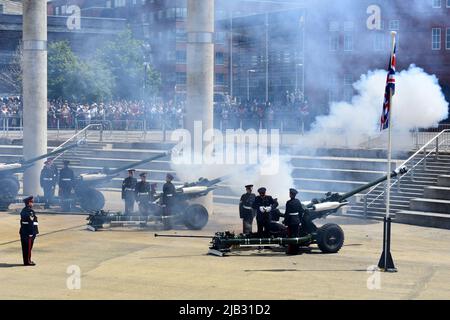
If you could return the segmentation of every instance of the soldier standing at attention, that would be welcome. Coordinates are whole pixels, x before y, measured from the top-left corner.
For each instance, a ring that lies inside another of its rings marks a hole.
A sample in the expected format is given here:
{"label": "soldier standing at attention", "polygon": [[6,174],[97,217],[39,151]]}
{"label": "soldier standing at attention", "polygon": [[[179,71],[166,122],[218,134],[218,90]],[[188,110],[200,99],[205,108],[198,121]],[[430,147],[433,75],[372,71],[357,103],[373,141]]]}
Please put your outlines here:
{"label": "soldier standing at attention", "polygon": [[74,179],[75,179],[73,170],[70,168],[68,166],[70,162],[68,159],[63,161],[64,167],[60,170],[59,179],[59,194],[62,199],[62,207],[64,211],[70,211],[71,207],[71,197],[72,189],[74,185]]}
{"label": "soldier standing at attention", "polygon": [[262,187],[258,189],[259,196],[256,196],[255,201],[252,208],[256,210],[257,230],[259,237],[269,237],[270,235],[271,211],[278,207],[278,202],[269,195],[266,195],[266,187]]}
{"label": "soldier standing at attention", "polygon": [[134,211],[134,205],[136,197],[135,191],[137,183],[137,179],[134,176],[135,169],[129,169],[128,172],[128,177],[123,180],[122,187],[122,192],[121,196],[122,198],[125,202],[125,214],[128,215],[133,213]]}
{"label": "soldier standing at attention", "polygon": [[44,164],[45,164],[40,174],[40,184],[44,192],[44,196],[45,202],[44,208],[46,209],[50,208],[50,204],[52,203],[54,195],[56,185],[57,181],[57,171],[55,171],[51,160],[47,160]]}
{"label": "soldier standing at attention", "polygon": [[248,234],[252,233],[252,226],[254,217],[254,213],[253,204],[255,200],[256,196],[252,191],[253,185],[245,185],[246,192],[240,197],[239,210],[239,214],[241,219],[243,219],[243,233]]}
{"label": "soldier standing at attention", "polygon": [[146,181],[146,173],[141,173],[140,175],[141,181],[137,183],[135,189],[136,199],[138,203],[140,215],[148,215],[149,213],[151,194],[151,188],[150,183]]}
{"label": "soldier standing at attention", "polygon": [[20,229],[19,233],[21,238],[22,253],[23,257],[23,262],[25,266],[34,266],[35,264],[31,259],[31,254],[35,238],[38,233],[38,220],[36,215],[33,209],[33,195],[24,199],[25,207],[21,210]]}
{"label": "soldier standing at attention", "polygon": [[172,213],[172,209],[174,205],[174,198],[176,191],[175,186],[171,183],[174,178],[169,172],[166,176],[166,182],[163,186],[162,205],[163,203],[164,208],[163,209],[164,215],[166,218],[162,221],[164,221],[164,225],[166,230],[171,229],[171,224],[170,217]]}
{"label": "soldier standing at attention", "polygon": [[[298,191],[294,189],[290,189],[289,192],[290,199],[286,203],[286,208],[283,222],[288,228],[288,238],[298,238],[300,234],[300,228],[301,218],[305,211],[300,201],[296,197]],[[289,244],[287,250],[286,254],[298,254],[298,245],[294,244]]]}

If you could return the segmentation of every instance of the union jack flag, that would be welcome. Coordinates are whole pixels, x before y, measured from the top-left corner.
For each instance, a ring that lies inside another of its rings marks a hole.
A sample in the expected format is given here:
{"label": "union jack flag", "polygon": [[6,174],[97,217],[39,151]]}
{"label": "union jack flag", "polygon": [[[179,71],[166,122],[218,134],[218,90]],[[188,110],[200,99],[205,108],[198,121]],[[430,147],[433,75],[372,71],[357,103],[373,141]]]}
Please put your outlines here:
{"label": "union jack flag", "polygon": [[380,131],[389,128],[390,122],[391,100],[392,97],[395,93],[395,84],[396,62],[396,45],[395,43],[393,52],[391,57],[390,57],[387,77],[386,84],[383,108],[381,119]]}

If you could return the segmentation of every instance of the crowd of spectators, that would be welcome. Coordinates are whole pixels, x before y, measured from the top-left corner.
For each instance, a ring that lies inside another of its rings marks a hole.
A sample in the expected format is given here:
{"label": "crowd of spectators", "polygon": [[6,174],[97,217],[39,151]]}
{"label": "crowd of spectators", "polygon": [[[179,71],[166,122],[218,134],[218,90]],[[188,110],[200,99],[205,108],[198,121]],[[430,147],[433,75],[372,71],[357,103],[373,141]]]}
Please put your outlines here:
{"label": "crowd of spectators", "polygon": [[[48,128],[71,129],[80,129],[91,123],[102,123],[105,129],[118,130],[161,129],[165,128],[169,130],[182,127],[185,110],[185,102],[179,99],[176,103],[172,100],[165,102],[123,101],[125,100],[107,102],[79,103],[62,100],[49,100],[47,106]],[[259,101],[255,99],[251,101],[241,101],[224,94],[222,101],[214,103],[214,119],[215,127],[221,129],[278,128],[286,130],[302,130],[309,113],[308,101],[298,92],[294,93],[286,92],[284,101],[277,103]],[[2,120],[0,126],[4,127],[6,122],[9,127],[20,127],[23,111],[20,97],[0,97],[1,115]]]}

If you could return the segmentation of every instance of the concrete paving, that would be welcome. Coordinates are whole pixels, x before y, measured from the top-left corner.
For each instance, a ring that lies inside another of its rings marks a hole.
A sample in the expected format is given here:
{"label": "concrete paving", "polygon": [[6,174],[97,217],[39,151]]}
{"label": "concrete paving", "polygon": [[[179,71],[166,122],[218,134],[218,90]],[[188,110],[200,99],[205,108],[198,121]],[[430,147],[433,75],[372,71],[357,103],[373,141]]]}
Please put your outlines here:
{"label": "concrete paving", "polygon": [[[370,273],[367,268],[378,263],[382,238],[382,223],[339,217],[329,217],[326,221],[339,223],[344,229],[346,237],[345,245],[338,254],[327,255],[316,252],[295,256],[286,256],[283,252],[261,251],[245,251],[221,258],[207,255],[209,239],[171,238],[154,238],[155,229],[112,229],[96,232],[85,231],[85,216],[39,214],[41,235],[36,240],[33,259],[38,265],[34,267],[21,267],[20,243],[18,239],[18,216],[14,213],[0,213],[0,299],[450,299],[450,231],[404,225],[393,225],[393,246],[392,253],[399,273]],[[235,207],[216,205],[214,214],[204,231],[194,231],[182,229],[168,232],[180,234],[211,235],[217,230],[240,230],[240,224]],[[79,269],[81,274],[80,289],[76,289],[78,283],[74,277]]]}

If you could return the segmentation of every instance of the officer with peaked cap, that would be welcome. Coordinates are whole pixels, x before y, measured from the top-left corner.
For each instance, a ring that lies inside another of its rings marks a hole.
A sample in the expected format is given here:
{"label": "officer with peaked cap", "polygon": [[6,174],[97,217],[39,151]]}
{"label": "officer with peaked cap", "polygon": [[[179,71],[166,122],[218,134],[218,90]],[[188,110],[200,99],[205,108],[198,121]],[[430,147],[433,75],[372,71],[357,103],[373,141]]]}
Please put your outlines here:
{"label": "officer with peaked cap", "polygon": [[136,201],[137,199],[140,214],[143,215],[147,215],[149,214],[151,195],[151,187],[150,183],[146,181],[147,174],[143,172],[139,175],[142,181],[137,182],[135,189]]}
{"label": "officer with peaked cap", "polygon": [[255,215],[255,211],[253,208],[253,204],[255,201],[256,196],[252,191],[253,185],[245,185],[246,193],[242,194],[240,199],[239,206],[239,213],[240,217],[243,221],[243,233],[248,234],[252,233],[252,228],[253,220]]}
{"label": "officer with peaked cap", "polygon": [[[300,235],[300,225],[302,217],[305,211],[300,201],[295,197],[299,192],[295,189],[291,188],[289,191],[289,195],[290,199],[286,203],[286,208],[283,223],[287,226],[288,230],[288,238],[298,238]],[[289,244],[287,250],[286,254],[298,254],[298,245],[294,244]]]}
{"label": "officer with peaked cap", "polygon": [[278,206],[278,202],[269,195],[266,195],[266,188],[262,187],[258,189],[259,195],[255,197],[255,201],[253,204],[253,208],[256,212],[257,227],[258,237],[270,237],[270,226],[272,219],[271,215],[271,211],[275,210]]}
{"label": "officer with peaked cap", "polygon": [[57,182],[57,175],[58,177],[57,171],[55,171],[52,165],[52,161],[49,159],[44,162],[44,166],[40,174],[40,184],[44,192],[44,196],[45,202],[44,208],[48,209],[53,200],[55,190]]}
{"label": "officer with peaked cap", "polygon": [[39,233],[38,228],[38,220],[36,215],[33,209],[33,196],[29,196],[23,200],[25,206],[22,210],[20,214],[20,229],[19,233],[21,238],[22,253],[23,257],[23,262],[25,266],[34,266],[35,264],[31,259],[31,254],[34,243],[35,237]]}
{"label": "officer with peaked cap", "polygon": [[70,211],[72,203],[71,196],[72,190],[74,186],[75,178],[73,170],[68,166],[70,162],[68,159],[63,161],[64,167],[60,170],[59,177],[59,194],[62,199],[62,207],[64,211]]}
{"label": "officer with peaked cap", "polygon": [[122,191],[121,198],[124,200],[125,204],[125,214],[132,214],[134,211],[134,205],[136,198],[135,190],[137,184],[137,180],[134,176],[135,169],[129,169],[128,172],[128,177],[123,180],[122,187]]}
{"label": "officer with peaked cap", "polygon": [[163,186],[162,202],[163,206],[164,218],[163,220],[166,231],[167,230],[172,228],[170,215],[171,217],[172,213],[172,212],[174,204],[174,199],[176,191],[176,189],[172,182],[174,178],[172,174],[168,173],[167,172],[166,178],[166,182]]}

